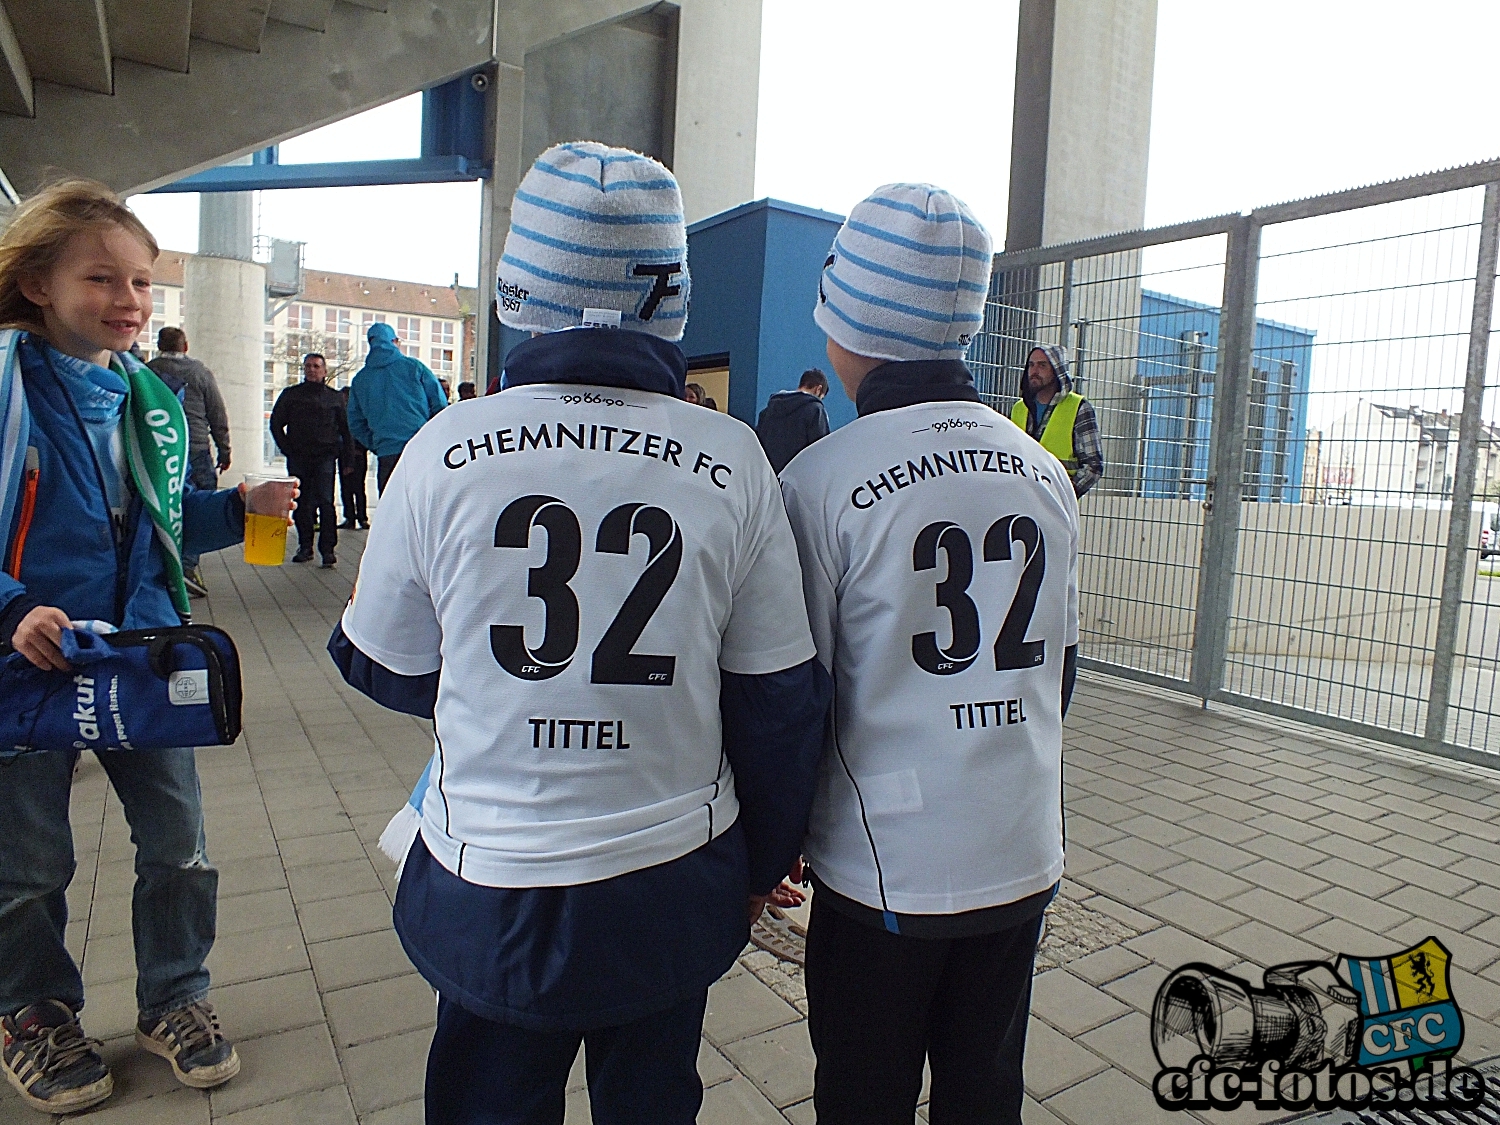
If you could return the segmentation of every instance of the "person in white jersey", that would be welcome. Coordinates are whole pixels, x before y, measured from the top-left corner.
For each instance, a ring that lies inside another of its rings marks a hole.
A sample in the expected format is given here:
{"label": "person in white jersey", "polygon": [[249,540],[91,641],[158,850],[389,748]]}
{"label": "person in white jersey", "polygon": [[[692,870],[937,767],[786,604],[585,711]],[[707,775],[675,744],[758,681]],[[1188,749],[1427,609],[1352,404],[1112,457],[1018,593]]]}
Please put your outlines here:
{"label": "person in white jersey", "polygon": [[735,962],[753,918],[796,861],[810,810],[830,691],[806,622],[797,555],[775,477],[750,427],[683,401],[686,362],[680,348],[690,288],[681,195],[671,172],[646,156],[590,142],[546,150],[518,188],[496,288],[501,322],[534,335],[508,353],[501,393],[455,404],[427,423],[407,445],[374,517],[356,588],[329,648],[348,680],[384,704],[435,718],[435,749],[420,810],[420,834],[406,855],[393,914],[404,949],[440,998],[425,1087],[427,1125],[561,1125],[568,1069],[584,1044],[593,1120],[602,1125],[684,1125],[695,1120],[702,1097],[696,1062],[708,986]]}
{"label": "person in white jersey", "polygon": [[834,675],[834,719],[804,851],[814,890],[806,956],[810,1031],[817,1058],[815,1104],[819,1125],[911,1125],[928,1060],[932,1125],[1020,1122],[1023,1047],[1040,919],[1062,876],[1061,723],[1071,691],[1077,638],[1078,508],[1068,476],[1056,459],[1006,418],[981,403],[963,356],[982,321],[992,241],[962,201],[930,185],[893,183],[858,204],[838,233],[822,273],[814,319],[828,337],[827,355],[860,417],[794,457],[780,477],[801,559],[806,600],[819,659]]}

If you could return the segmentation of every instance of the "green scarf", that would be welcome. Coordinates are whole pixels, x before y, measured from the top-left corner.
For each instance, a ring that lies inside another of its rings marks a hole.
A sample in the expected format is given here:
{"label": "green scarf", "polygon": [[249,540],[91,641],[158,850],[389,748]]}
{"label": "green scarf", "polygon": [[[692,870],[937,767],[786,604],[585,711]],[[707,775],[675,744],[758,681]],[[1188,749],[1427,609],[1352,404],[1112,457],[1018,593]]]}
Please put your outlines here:
{"label": "green scarf", "polygon": [[183,538],[183,487],[188,467],[188,430],[185,412],[177,397],[155,373],[138,362],[123,362],[110,365],[127,380],[129,388],[124,429],[126,455],[133,482],[164,550],[168,591],[176,610],[185,619],[191,615],[181,559]]}

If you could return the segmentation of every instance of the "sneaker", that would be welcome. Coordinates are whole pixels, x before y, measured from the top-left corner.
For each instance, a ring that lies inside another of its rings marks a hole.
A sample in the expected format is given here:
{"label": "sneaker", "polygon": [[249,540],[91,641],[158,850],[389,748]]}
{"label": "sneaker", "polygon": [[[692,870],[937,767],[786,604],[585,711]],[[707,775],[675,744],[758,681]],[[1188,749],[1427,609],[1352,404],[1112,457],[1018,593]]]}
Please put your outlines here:
{"label": "sneaker", "polygon": [[331,569],[336,567],[337,561],[336,557],[332,555],[328,555],[323,557],[320,565],[322,569]]}
{"label": "sneaker", "polygon": [[184,583],[189,594],[194,597],[203,598],[207,596],[206,584],[198,567],[184,573]]}
{"label": "sneaker", "polygon": [[314,553],[310,550],[298,550],[293,557],[293,562],[298,563],[303,563],[311,561]]}
{"label": "sneaker", "polygon": [[240,1071],[240,1060],[233,1046],[222,1034],[217,1016],[211,1004],[204,1000],[173,1011],[156,1020],[140,1020],[134,1036],[140,1047],[169,1061],[178,1080],[189,1087],[205,1089],[219,1086],[234,1077]]}
{"label": "sneaker", "polygon": [[113,1080],[98,1050],[99,1043],[84,1036],[76,1014],[64,1002],[44,999],[0,1021],[3,1031],[3,1062],[6,1078],[28,1105],[44,1113],[70,1113],[96,1105],[112,1096]]}
{"label": "sneaker", "polygon": [[339,530],[353,530],[356,526],[355,521],[351,519],[347,519],[337,525]]}
{"label": "sneaker", "polygon": [[369,522],[366,520],[359,520],[358,523],[359,529],[365,530],[369,530],[370,526]]}

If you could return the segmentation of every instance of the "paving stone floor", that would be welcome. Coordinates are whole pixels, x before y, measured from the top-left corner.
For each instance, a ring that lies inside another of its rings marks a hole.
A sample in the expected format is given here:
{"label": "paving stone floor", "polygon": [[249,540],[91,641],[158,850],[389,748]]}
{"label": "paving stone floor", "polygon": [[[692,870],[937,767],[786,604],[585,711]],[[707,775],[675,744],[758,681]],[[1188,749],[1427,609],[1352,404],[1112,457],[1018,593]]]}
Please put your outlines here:
{"label": "paving stone floor", "polygon": [[[1174,1120],[1156,1109],[1145,1084],[1154,1070],[1147,1015],[1156,989],[1172,967],[1206,960],[1259,981],[1260,967],[1296,958],[1389,953],[1436,934],[1454,954],[1453,990],[1467,1022],[1463,1059],[1500,1053],[1500,773],[1448,764],[1140,690],[1103,676],[1084,678],[1067,726],[1068,874],[1038,966],[1027,1062],[1027,1125],[1111,1125]],[[347,596],[363,533],[344,533],[339,570],[246,568],[232,551],[206,558],[210,618],[237,637],[246,676],[245,734],[235,746],[199,752],[210,853],[222,873],[213,997],[244,1061],[241,1076],[212,1094],[178,1088],[162,1061],[136,1051],[129,1036],[134,1013],[129,907],[132,853],[127,829],[97,761],[84,760],[71,806],[79,870],[69,893],[69,945],[83,961],[87,1031],[103,1040],[117,1079],[114,1099],[79,1119],[94,1125],[411,1125],[422,1121],[420,1094],[434,998],[405,958],[389,922],[394,873],[375,841],[429,757],[425,724],[384,710],[342,685],[323,647]],[[702,1123],[812,1123],[812,1055],[796,981],[753,953],[712,989],[699,1068],[706,1087]],[[43,1121],[4,1087],[0,1125]],[[588,1121],[587,1098],[577,1069],[568,1099],[568,1122]],[[1247,1107],[1227,1119],[1248,1123],[1265,1117]]]}

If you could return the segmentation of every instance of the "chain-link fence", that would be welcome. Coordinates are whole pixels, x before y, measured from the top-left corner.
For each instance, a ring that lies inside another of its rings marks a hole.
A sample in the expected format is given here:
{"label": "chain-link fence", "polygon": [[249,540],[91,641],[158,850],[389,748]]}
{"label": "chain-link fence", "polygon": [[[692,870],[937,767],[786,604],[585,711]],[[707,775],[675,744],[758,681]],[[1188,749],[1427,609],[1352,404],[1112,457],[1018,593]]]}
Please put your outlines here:
{"label": "chain-link fence", "polygon": [[1083,500],[1081,652],[1085,665],[1222,701],[1473,760],[1500,755],[1500,429],[1484,395],[1498,377],[1490,353],[1500,221],[1500,161],[1195,222],[996,256],[985,326],[968,353],[984,399],[1007,414],[1017,400],[1028,355],[1035,344],[1060,344],[1069,357],[1074,386],[1095,406],[1106,465],[1103,479]]}

